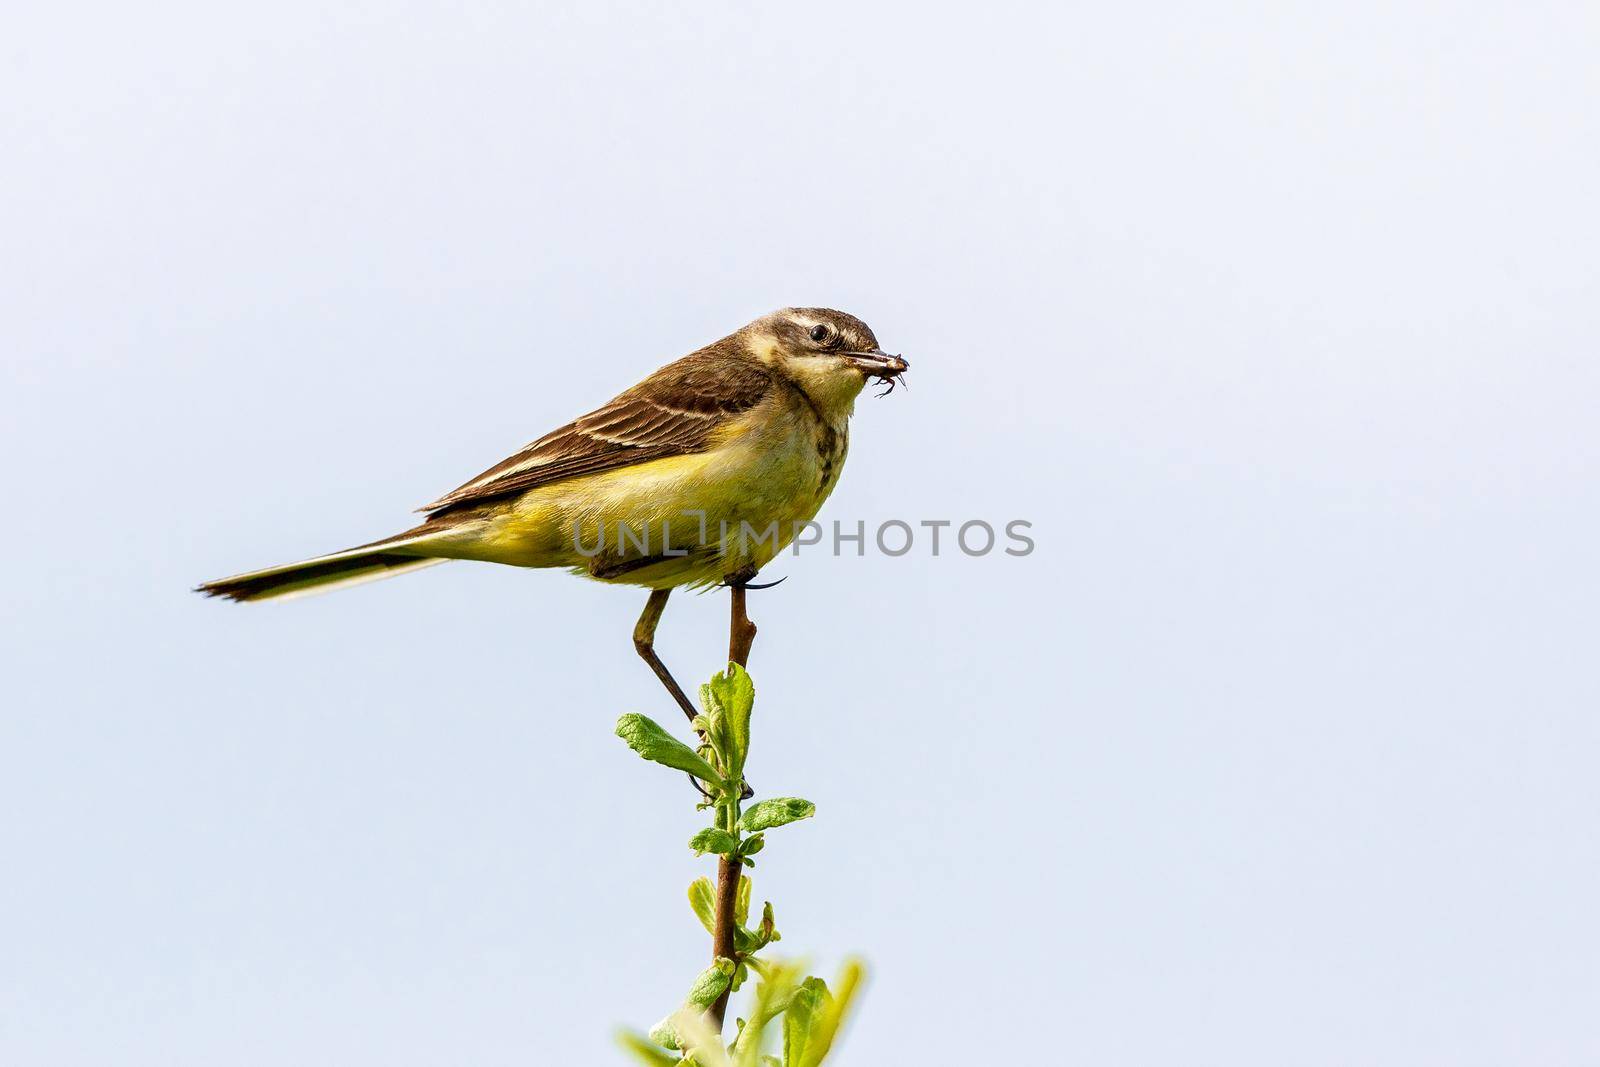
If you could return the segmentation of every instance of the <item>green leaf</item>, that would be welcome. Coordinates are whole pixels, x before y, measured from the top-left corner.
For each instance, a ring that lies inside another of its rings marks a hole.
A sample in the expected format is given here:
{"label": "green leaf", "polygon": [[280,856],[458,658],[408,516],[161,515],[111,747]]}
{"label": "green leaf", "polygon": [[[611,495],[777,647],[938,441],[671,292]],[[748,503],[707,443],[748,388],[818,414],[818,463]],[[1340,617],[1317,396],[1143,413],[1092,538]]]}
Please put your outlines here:
{"label": "green leaf", "polygon": [[799,1067],[818,1067],[829,1053],[848,1013],[864,974],[864,968],[858,960],[849,960],[845,965],[836,983],[837,994],[829,995],[825,993],[819,1014],[815,1017],[810,1030],[809,1046]]}
{"label": "green leaf", "polygon": [[747,856],[753,855],[761,851],[765,843],[764,837],[759,834],[751,836],[745,840],[739,848],[740,855]]}
{"label": "green leaf", "polygon": [[740,782],[750,745],[750,723],[754,697],[753,683],[748,673],[738,664],[730,662],[726,671],[718,673],[700,691],[712,727],[711,732],[721,754],[729,782]]}
{"label": "green leaf", "polygon": [[699,856],[707,853],[726,854],[738,849],[740,841],[727,831],[712,827],[700,829],[690,840],[689,847]]}
{"label": "green leaf", "polygon": [[773,908],[770,902],[764,902],[763,913],[757,932],[759,937],[764,944],[782,939],[776,929]]}
{"label": "green leaf", "polygon": [[816,977],[808,977],[801,984],[788,1003],[783,1022],[784,1048],[783,1067],[809,1067],[807,1055],[812,1045],[813,1031],[820,1019],[824,1002],[828,995],[826,984]]}
{"label": "green leaf", "polygon": [[708,933],[715,935],[715,890],[710,877],[701,877],[689,885],[688,896],[692,908]]}
{"label": "green leaf", "polygon": [[676,1067],[680,1062],[679,1056],[671,1055],[652,1045],[646,1040],[631,1032],[623,1032],[618,1035],[618,1042],[621,1047],[632,1053],[638,1061],[649,1067]]}
{"label": "green leaf", "polygon": [[708,1009],[729,986],[736,967],[732,960],[719,957],[712,966],[703,971],[696,979],[686,999],[687,1003],[699,1009]]}
{"label": "green leaf", "polygon": [[751,881],[747,876],[741,875],[736,893],[734,922],[740,926],[744,926],[748,919],[751,894]]}
{"label": "green leaf", "polygon": [[750,1005],[749,1020],[739,1031],[731,1047],[736,1063],[743,1067],[756,1067],[763,1048],[765,1029],[786,1007],[795,990],[801,972],[795,965],[779,963],[758,966],[756,960],[752,958],[747,961],[760,978]]}
{"label": "green leaf", "polygon": [[644,759],[687,772],[712,785],[720,786],[724,783],[716,770],[697,753],[646,716],[630,713],[622,716],[618,721],[615,732],[637,753]]}
{"label": "green leaf", "polygon": [[739,824],[744,831],[754,833],[812,817],[817,809],[812,802],[799,798],[773,798],[757,802],[744,811]]}

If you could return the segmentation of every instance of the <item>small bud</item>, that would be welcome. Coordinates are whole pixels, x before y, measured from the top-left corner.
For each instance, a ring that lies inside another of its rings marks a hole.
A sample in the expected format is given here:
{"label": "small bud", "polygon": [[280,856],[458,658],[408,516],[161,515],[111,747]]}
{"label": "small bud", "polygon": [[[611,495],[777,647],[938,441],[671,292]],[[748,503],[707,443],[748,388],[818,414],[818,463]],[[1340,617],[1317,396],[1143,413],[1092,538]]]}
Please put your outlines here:
{"label": "small bud", "polygon": [[729,986],[735,966],[732,960],[719,957],[712,966],[703,971],[696,979],[686,999],[688,1004],[698,1009],[708,1008]]}
{"label": "small bud", "polygon": [[660,1047],[672,1050],[680,1050],[681,1046],[677,1033],[673,1015],[669,1015],[651,1028],[648,1035],[650,1040]]}

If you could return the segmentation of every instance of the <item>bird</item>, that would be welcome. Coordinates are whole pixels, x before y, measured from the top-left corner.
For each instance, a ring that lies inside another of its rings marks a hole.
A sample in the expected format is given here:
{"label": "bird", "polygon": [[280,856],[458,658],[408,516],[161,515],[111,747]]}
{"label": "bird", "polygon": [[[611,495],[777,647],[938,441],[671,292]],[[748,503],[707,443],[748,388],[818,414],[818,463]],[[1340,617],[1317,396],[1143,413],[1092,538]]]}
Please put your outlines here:
{"label": "bird", "polygon": [[650,591],[633,635],[636,649],[691,721],[698,712],[654,650],[654,635],[672,589],[733,587],[737,610],[755,575],[813,519],[836,486],[848,452],[849,422],[857,398],[870,380],[892,391],[910,365],[902,356],[884,352],[871,328],[853,315],[827,308],[789,307],[772,312],[652,373],[604,405],[544,435],[421,509],[425,521],[394,536],[318,557],[205,582],[196,592],[242,602],[282,599],[404,574],[450,560],[473,560],[530,568],[560,568],[600,582],[642,587]]}

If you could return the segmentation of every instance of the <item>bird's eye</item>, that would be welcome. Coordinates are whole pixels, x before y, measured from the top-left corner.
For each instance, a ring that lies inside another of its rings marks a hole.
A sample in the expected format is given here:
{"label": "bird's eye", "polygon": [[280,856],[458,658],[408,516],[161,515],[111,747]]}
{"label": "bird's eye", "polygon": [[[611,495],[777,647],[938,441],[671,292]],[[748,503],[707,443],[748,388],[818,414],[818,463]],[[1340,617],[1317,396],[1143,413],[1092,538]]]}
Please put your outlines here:
{"label": "bird's eye", "polygon": [[809,334],[812,340],[820,344],[829,340],[832,334],[831,328],[824,324],[817,324],[810,329]]}

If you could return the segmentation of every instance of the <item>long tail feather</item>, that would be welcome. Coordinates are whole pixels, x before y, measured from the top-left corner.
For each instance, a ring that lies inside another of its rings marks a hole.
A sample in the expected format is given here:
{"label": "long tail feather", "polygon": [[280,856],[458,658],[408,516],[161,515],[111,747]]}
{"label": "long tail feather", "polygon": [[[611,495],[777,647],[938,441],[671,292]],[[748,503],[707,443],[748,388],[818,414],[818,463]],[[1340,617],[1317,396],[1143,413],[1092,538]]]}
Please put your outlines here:
{"label": "long tail feather", "polygon": [[442,558],[404,552],[405,535],[394,539],[298,562],[246,573],[202,584],[194,590],[208,596],[228,598],[240,602],[283,598],[322,592],[398,575],[444,562]]}

